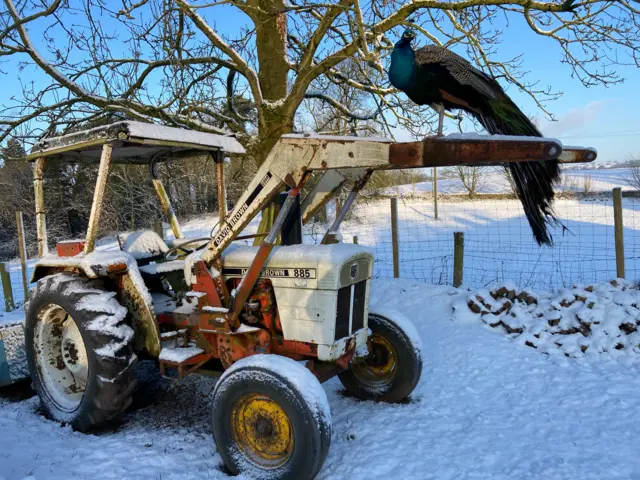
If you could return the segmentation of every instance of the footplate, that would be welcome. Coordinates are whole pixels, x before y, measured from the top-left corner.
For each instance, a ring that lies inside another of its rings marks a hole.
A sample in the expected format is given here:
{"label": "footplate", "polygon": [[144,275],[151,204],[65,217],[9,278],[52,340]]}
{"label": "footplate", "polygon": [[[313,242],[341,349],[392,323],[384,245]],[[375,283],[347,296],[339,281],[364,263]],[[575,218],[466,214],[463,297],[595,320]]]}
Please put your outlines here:
{"label": "footplate", "polygon": [[177,379],[181,380],[198,369],[208,361],[214,357],[211,354],[207,353],[202,349],[194,346],[189,346],[185,347],[164,347],[159,356],[160,373],[164,377],[175,381],[175,377],[166,376],[167,369],[175,369],[177,372]]}

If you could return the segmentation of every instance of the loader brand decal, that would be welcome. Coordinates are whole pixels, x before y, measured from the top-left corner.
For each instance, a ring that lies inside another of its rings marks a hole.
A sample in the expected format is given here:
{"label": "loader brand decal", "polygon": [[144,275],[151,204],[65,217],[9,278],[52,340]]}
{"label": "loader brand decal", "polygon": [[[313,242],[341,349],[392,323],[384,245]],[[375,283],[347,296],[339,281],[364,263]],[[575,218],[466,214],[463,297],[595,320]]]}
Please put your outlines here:
{"label": "loader brand decal", "polygon": [[[316,269],[296,268],[263,268],[260,273],[259,277],[266,278],[294,278],[316,279]],[[224,276],[241,276],[245,275],[249,268],[226,268],[222,270]]]}
{"label": "loader brand decal", "polygon": [[265,186],[273,176],[269,170],[262,179],[259,184],[247,198],[248,199],[244,202],[227,222],[225,226],[218,232],[213,242],[215,247],[218,247],[222,242],[225,239],[232,234],[233,228],[245,214],[249,207]]}

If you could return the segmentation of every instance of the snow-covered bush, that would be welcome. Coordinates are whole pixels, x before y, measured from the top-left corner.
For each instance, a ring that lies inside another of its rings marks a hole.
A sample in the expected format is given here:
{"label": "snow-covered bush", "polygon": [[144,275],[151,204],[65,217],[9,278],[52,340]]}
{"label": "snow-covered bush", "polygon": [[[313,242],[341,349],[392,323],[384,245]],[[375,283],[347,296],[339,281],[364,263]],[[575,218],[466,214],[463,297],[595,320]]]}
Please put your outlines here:
{"label": "snow-covered bush", "polygon": [[637,284],[620,279],[605,283],[563,289],[554,294],[538,293],[528,289],[517,290],[513,284],[506,283],[492,290],[479,290],[471,292],[465,302],[454,305],[456,316],[468,315],[469,309],[480,320],[491,327],[501,330],[515,341],[548,354],[562,353],[566,356],[574,358],[605,353],[614,357],[630,354],[640,354],[640,290]]}

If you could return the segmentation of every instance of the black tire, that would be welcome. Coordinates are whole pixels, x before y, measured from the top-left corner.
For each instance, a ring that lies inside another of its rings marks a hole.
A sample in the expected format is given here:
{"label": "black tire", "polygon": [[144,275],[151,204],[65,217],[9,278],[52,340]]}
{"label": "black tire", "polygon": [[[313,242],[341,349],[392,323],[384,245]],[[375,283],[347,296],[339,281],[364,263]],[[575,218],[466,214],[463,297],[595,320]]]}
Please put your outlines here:
{"label": "black tire", "polygon": [[[126,311],[114,298],[115,294],[105,290],[99,280],[90,280],[77,274],[61,273],[46,277],[40,280],[31,294],[25,321],[25,333],[26,351],[33,387],[41,399],[41,406],[47,417],[69,425],[76,430],[85,432],[113,420],[125,411],[130,404],[134,387],[132,376],[133,367],[137,358],[133,351],[133,330],[125,323]],[[70,317],[82,340],[86,356],[86,377],[82,386],[71,369],[64,370],[63,348],[64,334],[56,335],[55,327],[45,327],[46,323],[65,325]],[[55,371],[41,362],[46,362],[46,355],[49,359],[48,364],[57,363],[55,375],[60,375],[62,379],[72,378],[74,390],[66,389],[75,395],[76,405],[66,407],[55,399],[60,397],[59,390],[66,390],[48,376],[45,380],[43,370]],[[46,354],[41,342],[46,342],[47,348]],[[58,323],[58,317],[65,314],[64,319]]]}
{"label": "black tire", "polygon": [[[320,472],[328,453],[331,439],[331,420],[325,393],[320,384],[306,368],[293,360],[275,355],[256,355],[237,362],[221,377],[214,390],[212,406],[213,435],[218,450],[227,468],[234,474],[244,473],[256,479],[280,479],[311,480]],[[282,443],[275,440],[285,428],[280,428],[276,422],[272,422],[268,409],[247,408],[246,398],[256,398],[274,403],[286,414],[287,424],[292,435]],[[269,452],[275,452],[272,446],[284,445],[289,447],[281,456],[268,459],[260,458],[259,451],[241,443],[245,431],[259,441],[264,440]],[[234,422],[238,415],[247,411],[259,412],[256,416],[242,415],[243,422]],[[267,421],[267,427],[260,430],[260,421]]]}
{"label": "black tire", "polygon": [[377,314],[368,314],[368,326],[371,331],[370,344],[373,350],[366,359],[354,362],[348,370],[339,374],[339,379],[350,395],[363,400],[370,400],[397,403],[406,400],[413,391],[420,380],[422,369],[421,352],[412,340],[412,336],[407,334],[402,327],[391,319]]}

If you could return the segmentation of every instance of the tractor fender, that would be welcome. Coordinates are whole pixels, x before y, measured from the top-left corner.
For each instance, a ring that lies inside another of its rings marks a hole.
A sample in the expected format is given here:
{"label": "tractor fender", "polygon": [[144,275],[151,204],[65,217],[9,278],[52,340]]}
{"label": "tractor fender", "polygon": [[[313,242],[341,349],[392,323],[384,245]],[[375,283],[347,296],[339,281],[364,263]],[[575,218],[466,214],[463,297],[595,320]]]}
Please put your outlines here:
{"label": "tractor fender", "polygon": [[134,341],[134,349],[137,354],[143,357],[158,358],[161,348],[160,330],[156,319],[151,296],[142,278],[135,260],[131,255],[121,251],[109,251],[105,252],[94,252],[86,255],[82,253],[72,257],[59,257],[55,255],[45,255],[35,265],[31,280],[32,283],[52,274],[63,272],[76,273],[91,278],[110,278],[117,284],[115,289],[119,302],[127,308],[131,321],[131,325],[135,332]]}

